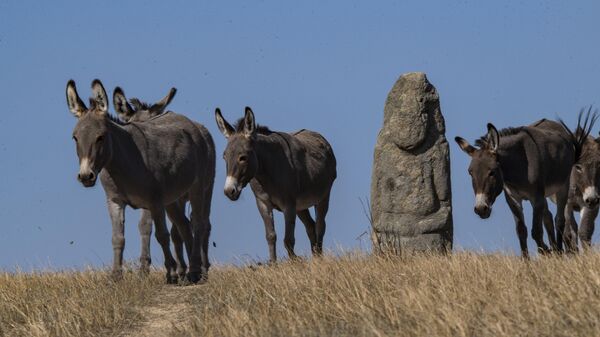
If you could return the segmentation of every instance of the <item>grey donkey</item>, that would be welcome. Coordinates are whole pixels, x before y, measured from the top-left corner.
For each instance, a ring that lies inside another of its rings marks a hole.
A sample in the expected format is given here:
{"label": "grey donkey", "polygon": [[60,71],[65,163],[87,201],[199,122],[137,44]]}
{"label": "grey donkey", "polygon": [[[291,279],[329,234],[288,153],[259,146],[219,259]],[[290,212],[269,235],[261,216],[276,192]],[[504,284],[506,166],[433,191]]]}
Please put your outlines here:
{"label": "grey donkey", "polygon": [[[476,141],[478,148],[474,147],[461,137],[454,138],[461,149],[472,158],[468,170],[472,180],[472,184],[475,195],[475,213],[484,219],[490,216],[494,200],[504,191],[506,201],[513,214],[520,245],[522,256],[528,259],[527,234],[522,205],[522,200],[529,200],[533,208],[532,235],[541,254],[551,251],[543,240],[543,224],[546,228],[551,247],[561,252],[563,239],[562,235],[565,225],[564,211],[567,202],[569,186],[569,176],[577,155],[577,149],[580,145],[575,143],[563,126],[557,122],[543,119],[530,125],[513,128],[507,128],[499,131],[491,124],[487,124],[488,134]],[[553,197],[557,204],[557,212],[555,220],[557,230],[555,234],[552,216],[548,209],[546,197]]]}
{"label": "grey donkey", "polygon": [[[131,105],[127,99],[124,92],[120,87],[116,87],[113,92],[113,104],[118,116],[123,123],[142,122],[149,120],[163,114],[177,92],[176,88],[171,88],[168,94],[161,100],[153,104],[148,104],[136,98],[130,98]],[[166,214],[174,225],[170,233],[175,249],[175,259],[177,263],[177,273],[180,278],[184,277],[187,269],[187,266],[183,252],[183,241],[186,242],[185,246],[189,258],[192,254],[193,240],[191,225],[190,221],[185,215],[185,206],[187,201],[187,196],[180,199],[174,207],[180,208],[172,212]],[[143,271],[147,270],[151,263],[150,248],[150,238],[152,231],[152,219],[151,212],[147,210],[142,210],[142,215],[138,226],[141,237],[141,253],[140,260]]]}
{"label": "grey donkey", "polygon": [[[599,213],[600,191],[600,139],[595,139],[590,135],[591,129],[597,118],[597,113],[591,114],[591,106],[587,113],[583,127],[579,127],[583,110],[579,116],[578,128],[573,134],[563,122],[564,127],[571,133],[572,137],[582,144],[581,152],[576,162],[571,171],[570,178],[569,200],[565,209],[566,227],[564,233],[566,247],[569,252],[573,252],[577,251],[577,238],[581,239],[582,247],[586,249],[590,248],[595,225],[594,223]],[[581,227],[579,228],[574,216],[574,211],[580,212],[581,218]]]}
{"label": "grey donkey", "polygon": [[[227,176],[224,189],[225,196],[234,201],[238,199],[243,188],[249,183],[256,199],[257,206],[264,223],[271,262],[276,261],[276,236],[273,217],[273,209],[284,212],[285,230],[284,245],[290,258],[296,257],[294,252],[295,238],[294,232],[296,215],[304,223],[313,254],[321,254],[326,226],[325,218],[328,211],[331,188],[336,177],[336,161],[332,148],[322,135],[305,129],[292,133],[272,131],[265,127],[256,125],[254,114],[250,108],[246,106],[245,115],[233,127],[225,120],[217,107],[215,114],[217,125],[228,142],[223,156],[226,163]],[[315,206],[316,222],[311,216],[309,208]]]}
{"label": "grey donkey", "polygon": [[[74,80],[67,82],[66,92],[68,107],[78,120],[73,133],[80,165],[78,180],[86,187],[94,186],[98,175],[106,193],[108,208],[113,228],[112,242],[114,254],[113,265],[113,275],[117,278],[121,277],[124,245],[124,210],[126,205],[148,210],[156,227],[156,237],[160,244],[165,258],[166,279],[169,284],[177,281],[176,262],[171,254],[169,234],[165,222],[165,211],[174,219],[182,213],[179,204],[181,198],[188,197],[192,207],[193,244],[188,279],[193,282],[205,280],[209,270],[208,251],[208,240],[211,228],[209,218],[215,166],[214,143],[206,128],[181,115],[169,112],[142,123],[122,123],[108,113],[108,100],[104,88],[99,80],[92,81],[92,93],[89,110],[78,95]],[[179,228],[180,224],[174,223]]]}

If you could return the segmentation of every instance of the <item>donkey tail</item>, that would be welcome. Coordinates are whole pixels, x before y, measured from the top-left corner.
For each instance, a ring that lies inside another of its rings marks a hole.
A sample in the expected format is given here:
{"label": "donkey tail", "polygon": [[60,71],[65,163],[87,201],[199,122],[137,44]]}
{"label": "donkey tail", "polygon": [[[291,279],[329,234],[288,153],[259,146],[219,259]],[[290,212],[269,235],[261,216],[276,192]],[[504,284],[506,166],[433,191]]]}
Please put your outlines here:
{"label": "donkey tail", "polygon": [[[562,119],[559,118],[559,122],[560,122],[567,133],[568,133],[575,148],[575,161],[579,160],[582,152],[583,146],[591,132],[591,130],[598,118],[598,113],[596,109],[592,114],[592,107],[591,104],[586,113],[584,108],[582,108],[579,113],[577,126],[575,132],[571,131]],[[585,111],[585,118],[582,125],[582,118],[584,115]]]}

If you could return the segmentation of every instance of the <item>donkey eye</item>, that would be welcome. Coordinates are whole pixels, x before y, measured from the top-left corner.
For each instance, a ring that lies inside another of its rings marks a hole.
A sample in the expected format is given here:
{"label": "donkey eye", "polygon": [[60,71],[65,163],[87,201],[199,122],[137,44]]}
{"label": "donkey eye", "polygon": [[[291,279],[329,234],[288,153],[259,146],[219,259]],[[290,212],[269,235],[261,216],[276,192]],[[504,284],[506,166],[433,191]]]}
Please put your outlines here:
{"label": "donkey eye", "polygon": [[76,143],[78,141],[77,137],[73,136],[72,138]]}
{"label": "donkey eye", "polygon": [[578,164],[577,165],[576,163],[575,168],[578,172],[581,172],[582,170],[582,166]]}
{"label": "donkey eye", "polygon": [[495,176],[495,171],[493,170],[491,171],[487,174],[491,177]]}
{"label": "donkey eye", "polygon": [[98,143],[102,142],[104,138],[103,136],[99,136],[96,141]]}
{"label": "donkey eye", "polygon": [[246,162],[247,160],[247,156],[245,155],[243,155],[239,157],[239,162]]}
{"label": "donkey eye", "polygon": [[468,171],[469,176],[470,175],[474,174],[473,173],[473,172],[470,168]]}

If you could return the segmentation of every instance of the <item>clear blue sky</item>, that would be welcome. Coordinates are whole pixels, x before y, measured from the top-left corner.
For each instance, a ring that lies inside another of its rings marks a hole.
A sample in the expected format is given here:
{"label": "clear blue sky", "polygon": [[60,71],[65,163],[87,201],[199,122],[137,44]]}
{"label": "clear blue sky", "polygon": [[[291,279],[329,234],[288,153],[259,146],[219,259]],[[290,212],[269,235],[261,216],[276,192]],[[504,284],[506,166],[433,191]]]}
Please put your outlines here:
{"label": "clear blue sky", "polygon": [[[248,258],[265,259],[268,255],[263,226],[249,188],[236,203],[223,196],[224,164],[220,156],[226,143],[214,122],[214,108],[220,106],[228,120],[242,116],[244,105],[252,106],[258,122],[284,132],[306,127],[320,132],[331,141],[338,160],[338,178],[334,186],[325,243],[327,248],[361,246],[357,236],[370,228],[358,200],[369,195],[373,147],[382,122],[383,106],[387,93],[401,73],[423,70],[439,91],[451,149],[455,246],[467,249],[514,252],[518,246],[513,220],[501,196],[489,220],[481,220],[472,212],[473,194],[466,170],[468,160],[452,140],[457,134],[471,140],[484,133],[487,121],[502,127],[530,123],[540,118],[561,116],[572,124],[580,107],[600,101],[599,3],[595,1],[383,1],[221,2],[146,1],[136,6],[130,2],[1,1],[0,6],[0,202],[0,268],[65,267],[110,264],[112,257],[109,221],[101,185],[86,190],[76,180],[78,164],[71,133],[76,121],[67,109],[64,92],[67,79],[75,79],[86,101],[91,80],[100,77],[112,97],[112,89],[120,84],[128,95],[151,101],[161,99],[172,85],[180,89],[170,108],[206,125],[217,142],[218,162],[212,214],[211,259],[222,263]],[[128,211],[126,226],[126,259],[137,259],[140,249],[137,223],[140,211]],[[301,223],[296,227],[297,251],[306,254],[310,249]],[[276,216],[279,255],[284,257],[282,216]],[[153,238],[152,253],[155,265],[161,265],[162,255]]]}

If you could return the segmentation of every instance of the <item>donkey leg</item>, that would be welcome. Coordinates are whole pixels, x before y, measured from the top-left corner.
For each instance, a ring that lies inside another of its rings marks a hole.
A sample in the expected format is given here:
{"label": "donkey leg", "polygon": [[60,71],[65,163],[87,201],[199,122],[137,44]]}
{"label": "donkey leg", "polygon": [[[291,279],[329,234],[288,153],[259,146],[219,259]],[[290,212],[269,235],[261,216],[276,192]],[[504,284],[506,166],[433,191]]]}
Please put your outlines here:
{"label": "donkey leg", "polygon": [[178,279],[184,280],[187,268],[187,265],[185,261],[183,240],[182,239],[177,228],[174,223],[172,218],[168,217],[173,225],[170,232],[171,238],[173,242],[175,255],[174,256],[176,263],[176,271]]}
{"label": "donkey leg", "polygon": [[533,212],[532,229],[531,231],[532,237],[535,241],[538,247],[538,253],[545,254],[549,252],[548,246],[544,243],[543,238],[543,218],[547,209],[546,199],[543,197],[538,200],[532,201]]}
{"label": "donkey leg", "polygon": [[123,253],[125,244],[124,229],[124,214],[125,204],[108,199],[108,209],[112,224],[112,235],[113,257],[113,265],[112,272],[113,278],[117,279],[117,280],[122,278]]}
{"label": "donkey leg", "polygon": [[142,210],[142,214],[139,222],[138,227],[141,239],[140,271],[144,274],[146,274],[149,272],[149,268],[151,264],[150,247],[150,239],[152,232],[152,216],[150,211],[146,210]]}
{"label": "donkey leg", "polygon": [[288,253],[289,258],[293,259],[297,257],[294,251],[295,241],[295,228],[296,212],[295,205],[288,205],[284,210],[285,227],[284,246]]}
{"label": "donkey leg", "polygon": [[556,208],[555,223],[557,242],[557,247],[558,251],[563,251],[563,237],[566,229],[565,224],[565,218],[567,203],[569,199],[569,182],[567,182],[565,186],[560,191],[556,193]]}
{"label": "donkey leg", "polygon": [[516,226],[516,230],[519,240],[521,251],[522,257],[527,260],[529,257],[527,245],[527,229],[525,225],[521,200],[517,200],[505,193],[506,200],[513,215]]}
{"label": "donkey leg", "polygon": [[[578,249],[577,244],[577,239],[578,225],[575,219],[574,215],[573,206],[570,200],[566,206],[564,211],[565,215],[565,221],[566,225],[563,231],[562,236],[564,240],[565,245],[565,249],[567,253],[576,253]],[[559,232],[557,229],[557,235]]]}
{"label": "donkey leg", "polygon": [[551,213],[549,209],[546,207],[543,217],[543,222],[548,238],[550,245],[551,250],[553,251],[557,251],[557,245],[553,218]]}
{"label": "donkey leg", "polygon": [[324,199],[316,205],[315,209],[316,217],[316,223],[317,245],[317,253],[320,254],[322,253],[323,242],[326,226],[325,218],[327,214],[329,206],[330,193],[328,193]]}
{"label": "donkey leg", "polygon": [[257,198],[256,197],[256,201],[259,212],[264,222],[266,239],[269,249],[270,262],[276,262],[277,258],[276,253],[276,241],[277,237],[274,226],[273,211],[273,206],[267,201]]}
{"label": "donkey leg", "polygon": [[201,257],[202,267],[202,279],[207,281],[208,276],[208,272],[210,267],[209,256],[208,257],[209,243],[210,234],[212,227],[209,217],[209,215],[205,213],[205,215],[203,218],[203,233],[201,242],[202,246],[201,245],[202,251]]}
{"label": "donkey leg", "polygon": [[583,249],[586,251],[591,247],[591,240],[594,230],[595,226],[594,222],[598,214],[598,207],[592,208],[583,207],[581,210],[581,225],[578,234],[582,244]]}
{"label": "donkey leg", "polygon": [[166,206],[166,211],[169,218],[173,224],[177,231],[180,237],[185,245],[186,252],[188,255],[188,260],[192,254],[193,242],[193,238],[191,222],[190,221],[185,214],[185,201],[180,199],[176,202]]}
{"label": "donkey leg", "polygon": [[190,193],[190,202],[192,206],[191,224],[193,235],[193,240],[192,255],[190,259],[190,266],[187,278],[190,282],[194,283],[205,282],[208,276],[208,270],[210,266],[208,255],[208,240],[210,235],[211,227],[208,217],[210,210],[210,200],[206,200],[203,193],[200,192],[196,193]]}
{"label": "donkey leg", "polygon": [[309,239],[311,244],[311,250],[314,256],[317,252],[317,240],[315,222],[311,216],[309,211],[310,210],[307,209],[297,212],[297,215],[304,225]]}
{"label": "donkey leg", "polygon": [[174,283],[177,276],[176,271],[176,262],[171,253],[170,246],[170,237],[168,229],[166,225],[165,212],[164,207],[155,207],[152,211],[152,217],[156,227],[155,236],[161,247],[163,251],[164,259],[164,265],[166,269],[166,280],[168,284]]}
{"label": "donkey leg", "polygon": [[[202,197],[203,202],[202,215],[203,224],[202,247],[202,263],[204,268],[204,279],[208,278],[208,271],[210,267],[210,263],[208,254],[210,234],[212,229],[212,225],[210,221],[213,188],[214,182],[214,173],[213,171],[212,176],[204,187]],[[209,173],[207,176],[211,176]]]}
{"label": "donkey leg", "polygon": [[185,243],[186,252],[191,264],[191,260],[193,245],[193,239],[190,222],[185,215],[184,207],[181,206],[181,203],[177,202],[166,206],[167,214],[173,225],[171,232],[171,237],[174,243],[175,249],[175,257],[178,264],[177,267],[177,273],[182,280],[185,275],[187,267],[183,250],[184,245]]}

